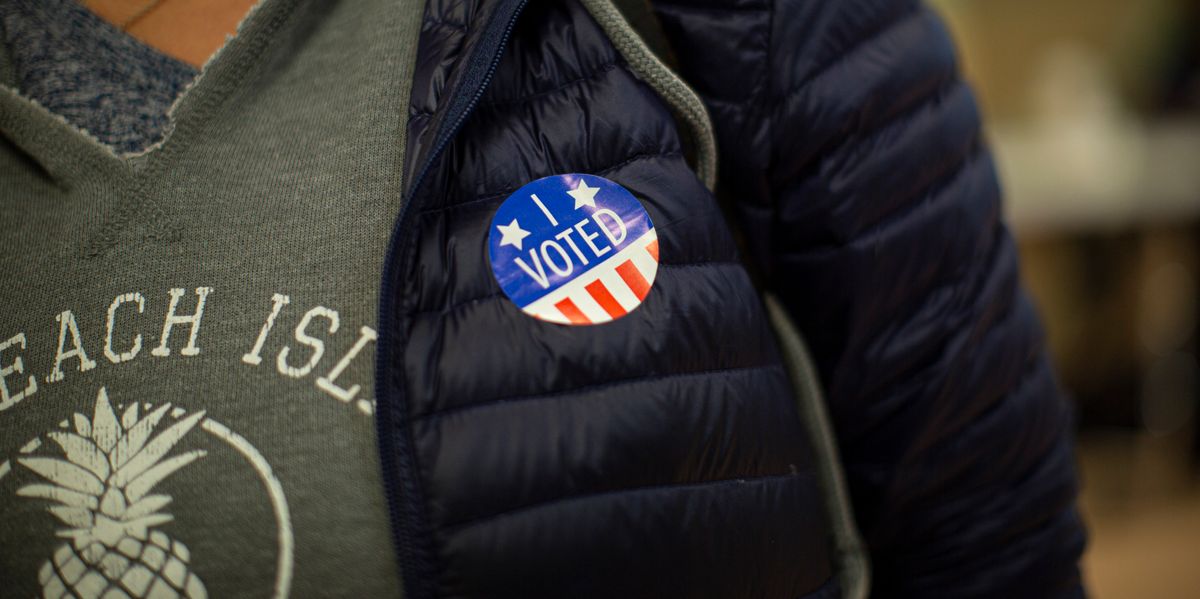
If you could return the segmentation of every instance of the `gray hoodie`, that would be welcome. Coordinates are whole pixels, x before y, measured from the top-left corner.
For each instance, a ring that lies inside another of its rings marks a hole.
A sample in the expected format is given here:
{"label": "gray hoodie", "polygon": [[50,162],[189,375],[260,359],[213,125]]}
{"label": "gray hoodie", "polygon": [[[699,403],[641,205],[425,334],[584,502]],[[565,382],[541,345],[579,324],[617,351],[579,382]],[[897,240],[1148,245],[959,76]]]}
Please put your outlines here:
{"label": "gray hoodie", "polygon": [[82,596],[115,587],[135,597],[161,592],[221,597],[312,596],[396,596],[400,591],[379,477],[373,420],[372,381],[378,284],[388,234],[400,203],[406,108],[423,3],[368,0],[319,4],[298,0],[264,0],[174,107],[162,141],[135,155],[120,155],[20,92],[9,57],[0,58],[0,297],[0,576],[6,597],[70,591]]}

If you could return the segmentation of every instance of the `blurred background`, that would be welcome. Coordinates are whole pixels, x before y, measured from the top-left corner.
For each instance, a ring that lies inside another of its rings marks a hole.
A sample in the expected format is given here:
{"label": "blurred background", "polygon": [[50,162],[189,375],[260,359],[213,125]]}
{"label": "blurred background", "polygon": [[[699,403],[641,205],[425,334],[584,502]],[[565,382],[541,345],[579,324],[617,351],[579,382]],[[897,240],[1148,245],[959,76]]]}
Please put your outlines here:
{"label": "blurred background", "polygon": [[1084,486],[1082,505],[1092,534],[1084,572],[1096,599],[1200,597],[1200,377],[1197,339],[1200,320],[1200,0],[932,0],[946,18],[959,47],[964,72],[975,87],[1006,192],[1008,218],[1022,251],[1025,283],[1042,311],[1052,352],[1063,381],[1079,408],[1079,457]]}

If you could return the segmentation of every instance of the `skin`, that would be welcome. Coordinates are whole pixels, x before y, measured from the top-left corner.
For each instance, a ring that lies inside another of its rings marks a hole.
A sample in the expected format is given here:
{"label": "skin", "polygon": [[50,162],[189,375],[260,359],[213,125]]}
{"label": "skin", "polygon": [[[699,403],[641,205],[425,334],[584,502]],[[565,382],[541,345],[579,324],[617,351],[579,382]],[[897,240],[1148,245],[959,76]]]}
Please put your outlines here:
{"label": "skin", "polygon": [[[154,4],[155,0],[81,0],[84,6],[109,22],[125,29],[127,33],[159,51],[197,67],[201,66],[225,43],[226,37],[234,34],[238,24],[257,0],[159,0]],[[149,11],[136,16],[149,6]]]}

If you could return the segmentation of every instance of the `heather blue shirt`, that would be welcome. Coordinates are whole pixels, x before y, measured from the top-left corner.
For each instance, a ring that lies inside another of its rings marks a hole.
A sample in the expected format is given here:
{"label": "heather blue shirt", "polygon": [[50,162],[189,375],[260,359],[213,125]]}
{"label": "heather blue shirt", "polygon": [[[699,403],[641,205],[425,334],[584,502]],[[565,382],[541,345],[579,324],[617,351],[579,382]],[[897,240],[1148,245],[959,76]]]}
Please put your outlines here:
{"label": "heather blue shirt", "polygon": [[161,139],[168,122],[167,114],[174,101],[198,73],[193,67],[156,51],[100,18],[72,0],[4,0],[0,5],[0,26],[7,49],[14,82],[21,93],[122,154],[138,153]]}

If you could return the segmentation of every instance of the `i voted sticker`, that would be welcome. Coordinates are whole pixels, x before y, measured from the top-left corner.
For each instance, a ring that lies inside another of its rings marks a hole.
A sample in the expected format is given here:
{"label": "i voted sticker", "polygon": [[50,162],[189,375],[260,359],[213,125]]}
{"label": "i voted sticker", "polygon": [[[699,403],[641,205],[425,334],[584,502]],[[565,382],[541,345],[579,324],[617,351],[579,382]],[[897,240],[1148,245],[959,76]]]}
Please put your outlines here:
{"label": "i voted sticker", "polygon": [[622,317],[640,305],[652,287],[658,267],[658,241],[651,219],[639,201],[621,185],[602,177],[585,174],[563,174],[538,179],[523,186],[505,200],[492,219],[489,242],[489,255],[494,275],[505,294],[526,313],[544,321],[574,325],[603,323]]}

